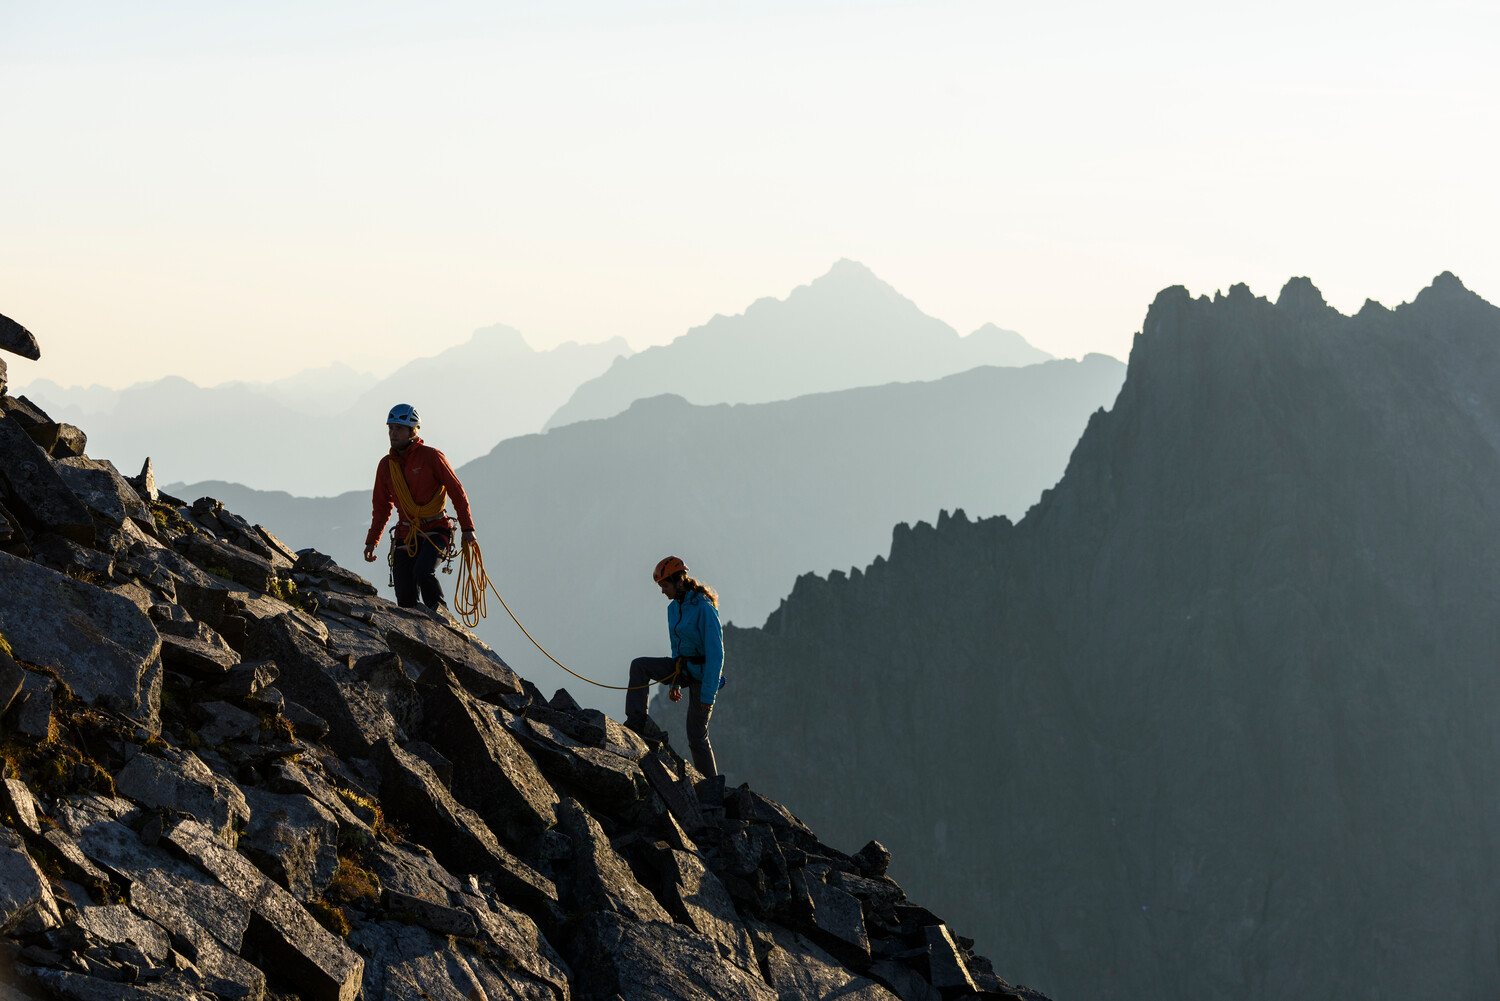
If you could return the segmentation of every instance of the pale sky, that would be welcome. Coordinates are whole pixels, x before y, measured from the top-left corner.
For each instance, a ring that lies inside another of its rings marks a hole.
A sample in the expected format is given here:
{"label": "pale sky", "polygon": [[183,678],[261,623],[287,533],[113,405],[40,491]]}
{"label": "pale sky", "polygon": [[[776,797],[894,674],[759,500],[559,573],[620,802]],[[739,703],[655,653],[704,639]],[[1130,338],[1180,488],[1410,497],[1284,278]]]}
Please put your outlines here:
{"label": "pale sky", "polygon": [[376,373],[467,339],[473,328],[505,322],[539,348],[622,335],[638,349],[812,280],[842,256],[863,262],[929,313],[967,332],[990,320],[1063,357],[1098,350],[1123,358],[1153,295],[1168,284],[1207,294],[1240,281],[1271,297],[1289,276],[1307,274],[1340,309],[1408,300],[1443,269],[1499,302],[1500,18],[1493,3],[867,3],[814,0],[714,4],[663,0],[612,3],[0,2],[0,311],[35,331],[44,346],[40,364],[11,358],[11,379],[116,386],[175,373],[202,383],[271,378],[337,360]]}

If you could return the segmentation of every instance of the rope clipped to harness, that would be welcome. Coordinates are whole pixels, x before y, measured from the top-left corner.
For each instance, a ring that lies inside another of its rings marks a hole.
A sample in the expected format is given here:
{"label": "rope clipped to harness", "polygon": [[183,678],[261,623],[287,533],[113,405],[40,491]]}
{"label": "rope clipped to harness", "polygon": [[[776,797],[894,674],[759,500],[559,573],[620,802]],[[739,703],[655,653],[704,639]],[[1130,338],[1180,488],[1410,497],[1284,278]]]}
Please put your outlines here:
{"label": "rope clipped to harness", "polygon": [[[600,688],[625,691],[650,688],[655,682],[648,681],[644,686],[617,686],[600,683],[577,673],[560,662],[535,640],[509,607],[485,572],[482,553],[477,541],[471,540],[463,544],[454,596],[454,609],[467,627],[473,630],[487,614],[487,592],[492,592],[516,625],[533,645],[557,666],[575,678]],[[672,675],[662,681],[676,687],[682,671],[682,663],[679,657]]]}

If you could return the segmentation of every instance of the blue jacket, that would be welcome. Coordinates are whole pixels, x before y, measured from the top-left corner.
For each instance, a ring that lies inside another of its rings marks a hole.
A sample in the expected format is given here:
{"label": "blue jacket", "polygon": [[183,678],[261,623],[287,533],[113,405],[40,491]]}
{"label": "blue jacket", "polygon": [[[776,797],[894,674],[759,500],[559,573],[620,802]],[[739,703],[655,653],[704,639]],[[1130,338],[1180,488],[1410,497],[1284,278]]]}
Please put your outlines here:
{"label": "blue jacket", "polygon": [[712,706],[720,683],[724,659],[722,629],[717,610],[701,593],[694,591],[681,600],[668,602],[667,618],[673,658],[702,655],[706,658],[703,664],[686,663],[685,670],[696,680],[701,681],[700,702]]}

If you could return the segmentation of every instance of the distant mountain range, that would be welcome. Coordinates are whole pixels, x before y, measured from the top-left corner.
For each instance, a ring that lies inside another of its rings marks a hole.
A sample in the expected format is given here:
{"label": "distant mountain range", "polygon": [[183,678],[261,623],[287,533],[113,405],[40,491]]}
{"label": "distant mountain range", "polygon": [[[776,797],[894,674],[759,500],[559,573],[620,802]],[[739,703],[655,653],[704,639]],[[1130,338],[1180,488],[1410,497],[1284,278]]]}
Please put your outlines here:
{"label": "distant mountain range", "polygon": [[114,391],[104,389],[66,390],[39,381],[24,392],[56,419],[90,427],[90,450],[134,472],[149,454],[160,477],[179,480],[229,478],[312,496],[338,493],[373,477],[371,453],[385,442],[384,419],[392,404],[409,401],[423,414],[424,433],[441,436],[453,461],[464,462],[483,454],[504,438],[538,431],[544,416],[562,403],[579,383],[605,370],[613,359],[631,354],[621,337],[597,344],[568,343],[547,351],[533,351],[515,329],[499,325],[477,330],[469,341],[430,357],[417,357],[381,381],[339,365],[311,370],[265,385],[232,383],[205,389],[177,376]]}
{"label": "distant mountain range", "polygon": [[[891,524],[960,504],[977,513],[1019,516],[1058,478],[1090,414],[1113,401],[1124,375],[1121,362],[1092,354],[1081,361],[1055,361],[1019,368],[983,367],[932,382],[891,384],[763,404],[695,406],[673,395],[639,401],[622,414],[504,441],[489,454],[458,469],[474,508],[489,571],[514,611],[544,646],[575,670],[618,685],[632,656],[665,651],[664,605],[648,576],[657,559],[674,552],[722,592],[725,618],[755,624],[771,612],[799,573],[865,562],[887,544]],[[359,561],[370,513],[368,488],[325,499],[305,499],[215,482],[169,488],[188,501],[212,495],[246,518],[273,526],[295,547],[316,546],[385,587],[387,571]],[[618,712],[617,696],[574,681],[538,655],[494,601],[479,634],[541,685],[567,687],[582,702]],[[370,447],[360,457],[372,466],[382,452]]]}
{"label": "distant mountain range", "polygon": [[[729,629],[725,644],[733,681],[713,719],[720,767],[805,808],[805,816],[844,844],[874,831],[896,854],[895,876],[953,914],[1026,983],[1046,983],[1059,999],[1479,998],[1500,996],[1500,799],[1500,502],[1500,312],[1445,273],[1407,305],[1340,316],[1305,278],[1289,282],[1274,304],[1239,286],[1211,299],[1168,288],[1157,297],[1133,346],[1127,379],[1112,410],[1092,417],[1061,481],[1019,522],[954,516],[896,531],[889,556],[852,575],[806,576],[762,629]],[[975,422],[976,438],[1006,426]]]}
{"label": "distant mountain range", "polygon": [[546,424],[546,428],[618,414],[636,400],[671,392],[695,404],[764,402],[895,381],[927,381],[982,365],[1019,366],[1049,360],[1052,356],[1028,344],[1019,334],[987,324],[964,338],[948,325],[925,314],[863,265],[846,259],[838,261],[826,275],[793,291],[785,300],[761,298],[739,316],[718,316],[669,343],[616,361],[608,370],[580,386]]}

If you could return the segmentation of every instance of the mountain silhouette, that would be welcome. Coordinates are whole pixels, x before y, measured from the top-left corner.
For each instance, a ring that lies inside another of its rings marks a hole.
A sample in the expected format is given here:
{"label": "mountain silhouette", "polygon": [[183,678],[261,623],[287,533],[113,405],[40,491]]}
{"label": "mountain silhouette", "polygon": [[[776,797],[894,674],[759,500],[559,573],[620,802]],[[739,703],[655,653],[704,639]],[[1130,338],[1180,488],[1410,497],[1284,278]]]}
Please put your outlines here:
{"label": "mountain silhouette", "polygon": [[498,325],[476,330],[470,340],[429,357],[414,358],[390,376],[371,385],[345,366],[319,368],[265,385],[230,383],[206,389],[175,375],[112,393],[95,388],[74,391],[43,385],[29,397],[59,420],[90,426],[98,454],[109,454],[124,468],[137,468],[150,454],[160,474],[182,481],[221,478],[308,495],[335,494],[367,480],[373,467],[364,443],[382,438],[385,415],[394,403],[409,402],[426,411],[423,430],[442,435],[454,463],[481,456],[503,438],[537,431],[543,416],[559,405],[580,382],[604,370],[614,358],[631,353],[623,338],[585,345],[570,342],[546,351],[533,351],[515,329]]}
{"label": "mountain silhouette", "polygon": [[[1090,413],[1112,401],[1124,376],[1121,362],[1094,354],[1081,361],[1056,361],[1020,368],[983,367],[936,381],[864,388],[764,404],[695,406],[673,395],[638,401],[622,415],[504,441],[486,456],[458,469],[472,505],[489,572],[526,628],[561,662],[597,680],[618,684],[632,656],[663,652],[665,608],[648,572],[664,554],[677,553],[723,593],[725,618],[756,624],[771,612],[799,573],[861,562],[884,545],[891,524],[961,502],[977,512],[1020,514],[1057,478]],[[348,566],[358,566],[369,517],[369,489],[313,500],[211,482],[170,488],[191,499],[206,494],[282,532],[295,547],[316,546]],[[543,687],[565,685],[587,704],[618,711],[618,695],[576,683],[530,647],[495,602],[478,634],[510,651],[515,663]],[[370,440],[364,453],[373,470],[382,443]],[[370,576],[386,585],[384,564]]]}
{"label": "mountain silhouette", "polygon": [[1500,993],[1500,904],[1492,890],[1500,863],[1500,731],[1492,719],[1500,699],[1500,312],[1446,274],[1394,311],[1369,301],[1354,317],[1335,312],[1306,278],[1289,281],[1274,304],[1239,285],[1211,299],[1168,288],[1151,305],[1114,408],[1091,418],[1062,479],[1020,522],[955,515],[895,531],[888,556],[851,575],[804,576],[762,629],[728,629],[724,643],[735,680],[715,718],[715,745],[761,787],[810,805],[808,817],[838,837],[873,820],[845,802],[879,802],[879,828],[902,859],[900,878],[959,916],[1025,980],[1047,983],[1061,998],[1486,997]]}
{"label": "mountain silhouette", "polygon": [[982,365],[1019,366],[1047,360],[1052,356],[1031,346],[1018,334],[988,324],[964,338],[946,324],[927,315],[861,264],[844,258],[811,284],[794,289],[785,300],[760,298],[739,316],[718,316],[664,346],[653,347],[614,363],[606,372],[579,386],[570,399],[545,423],[548,429],[577,421],[614,416],[636,400],[671,392],[697,404],[765,402],[815,393],[901,381],[927,381]]}

